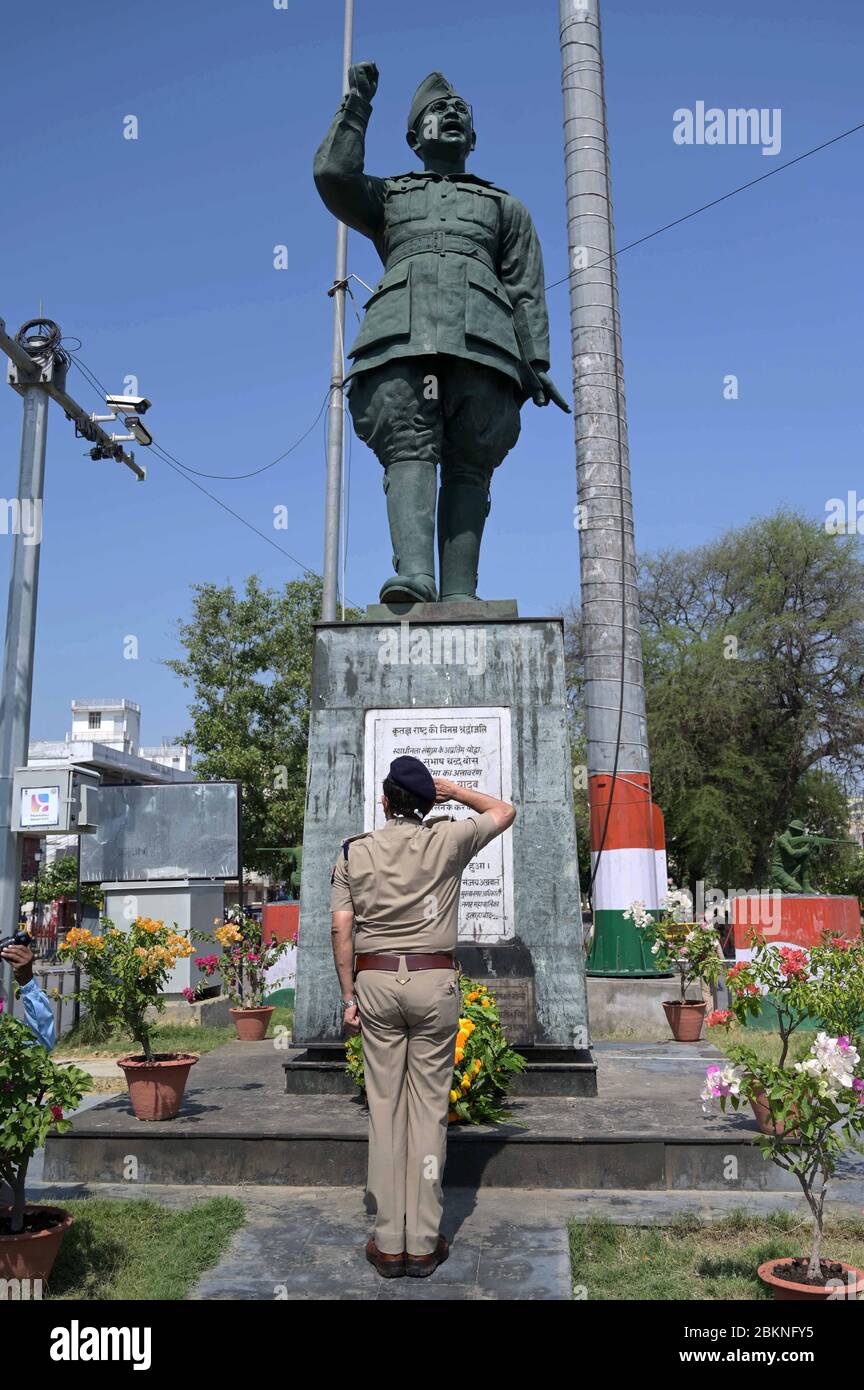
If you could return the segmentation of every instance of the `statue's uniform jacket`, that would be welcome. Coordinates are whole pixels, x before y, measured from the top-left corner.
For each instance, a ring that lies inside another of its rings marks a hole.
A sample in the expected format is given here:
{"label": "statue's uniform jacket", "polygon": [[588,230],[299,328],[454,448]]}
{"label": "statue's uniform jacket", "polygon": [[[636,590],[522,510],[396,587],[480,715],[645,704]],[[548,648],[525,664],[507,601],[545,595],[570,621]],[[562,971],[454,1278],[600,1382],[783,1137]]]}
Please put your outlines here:
{"label": "statue's uniform jacket", "polygon": [[367,302],[363,326],[349,353],[352,363],[349,379],[397,358],[444,354],[489,366],[511,378],[520,404],[536,387],[532,371],[549,371],[549,338],[541,247],[531,217],[524,205],[500,188],[468,173],[446,176],[421,171],[382,179],[364,173],[365,134],[372,105],[356,94],[346,95],[314,160],[315,183],[324,202],[334,216],[372,240],[385,266],[385,274]]}

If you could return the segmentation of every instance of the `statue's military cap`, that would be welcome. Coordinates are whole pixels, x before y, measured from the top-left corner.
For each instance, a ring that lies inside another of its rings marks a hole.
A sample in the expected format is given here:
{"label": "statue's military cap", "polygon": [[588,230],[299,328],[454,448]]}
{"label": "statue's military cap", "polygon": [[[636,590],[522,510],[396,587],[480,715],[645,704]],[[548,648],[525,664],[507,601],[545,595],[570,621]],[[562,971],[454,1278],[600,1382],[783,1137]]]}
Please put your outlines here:
{"label": "statue's military cap", "polygon": [[408,117],[408,126],[409,130],[413,129],[425,109],[434,101],[444,97],[459,96],[456,90],[443,74],[436,71],[428,75],[419,85],[414,95]]}

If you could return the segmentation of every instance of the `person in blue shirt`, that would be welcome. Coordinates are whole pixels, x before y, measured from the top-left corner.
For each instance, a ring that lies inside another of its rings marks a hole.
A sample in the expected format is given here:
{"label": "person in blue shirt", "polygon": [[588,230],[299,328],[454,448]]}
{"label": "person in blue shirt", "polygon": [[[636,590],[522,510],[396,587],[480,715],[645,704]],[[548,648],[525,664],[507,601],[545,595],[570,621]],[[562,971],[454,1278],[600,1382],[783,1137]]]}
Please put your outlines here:
{"label": "person in blue shirt", "polygon": [[38,1044],[50,1051],[56,1043],[56,1031],[53,1011],[46,995],[38,986],[33,975],[33,953],[29,946],[21,944],[12,944],[0,951],[0,958],[11,965],[24,1007],[25,1021],[33,1033]]}

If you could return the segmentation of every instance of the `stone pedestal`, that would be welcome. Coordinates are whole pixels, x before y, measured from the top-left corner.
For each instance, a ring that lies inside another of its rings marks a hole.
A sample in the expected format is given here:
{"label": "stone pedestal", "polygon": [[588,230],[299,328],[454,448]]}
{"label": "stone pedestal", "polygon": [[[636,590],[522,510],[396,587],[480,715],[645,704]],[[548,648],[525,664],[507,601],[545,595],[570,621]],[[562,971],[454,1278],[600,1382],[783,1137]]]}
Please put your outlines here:
{"label": "stone pedestal", "polygon": [[752,957],[752,940],[754,935],[767,939],[772,945],[808,948],[818,945],[824,932],[850,940],[856,940],[861,931],[861,913],[857,898],[851,896],[789,893],[771,890],[755,891],[750,894],[733,897],[734,941],[737,961],[748,960]]}
{"label": "stone pedestal", "polygon": [[[518,619],[513,603],[413,606],[402,611],[375,605],[362,622],[317,624],[313,671],[294,1035],[295,1044],[310,1047],[310,1057],[324,1058],[342,1047],[339,991],[332,960],[329,909],[330,874],[343,840],[379,824],[381,784],[392,756],[409,752],[429,763],[432,771],[512,800],[519,811],[514,828],[482,852],[464,876],[458,957],[465,973],[487,982],[498,998],[508,1039],[528,1055],[578,1064],[584,1078],[589,1040],[569,744],[565,716],[563,625],[560,619]],[[466,815],[465,807],[436,808]]]}

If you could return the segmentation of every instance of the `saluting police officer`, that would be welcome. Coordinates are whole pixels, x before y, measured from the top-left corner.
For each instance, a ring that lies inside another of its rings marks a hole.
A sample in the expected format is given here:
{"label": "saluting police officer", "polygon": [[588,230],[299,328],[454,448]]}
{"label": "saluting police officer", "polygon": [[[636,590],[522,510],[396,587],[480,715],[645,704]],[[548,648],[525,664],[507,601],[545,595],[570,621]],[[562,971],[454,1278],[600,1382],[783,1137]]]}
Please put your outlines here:
{"label": "saluting police officer", "polygon": [[[362,1032],[369,1124],[368,1191],[377,1205],[375,1232],[366,1245],[366,1256],[383,1277],[426,1277],[448,1257],[448,1243],[439,1230],[443,1205],[442,1183],[460,1001],[455,957],[461,877],[471,859],[515,820],[514,806],[433,775],[418,758],[396,757],[383,784],[384,828],[345,840],[331,875],[332,942],[347,1030]],[[459,820],[446,816],[425,819],[434,804],[454,800],[479,814]]]}

